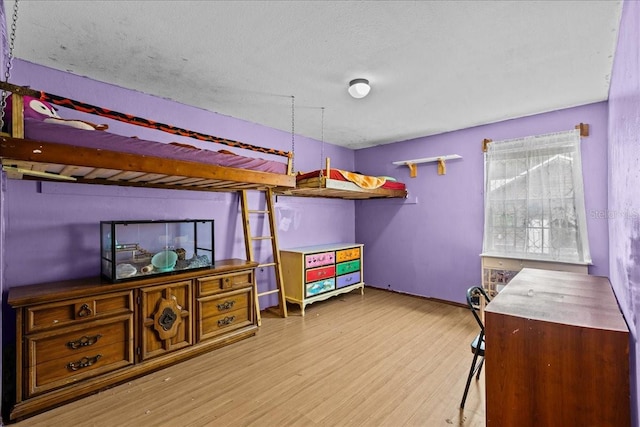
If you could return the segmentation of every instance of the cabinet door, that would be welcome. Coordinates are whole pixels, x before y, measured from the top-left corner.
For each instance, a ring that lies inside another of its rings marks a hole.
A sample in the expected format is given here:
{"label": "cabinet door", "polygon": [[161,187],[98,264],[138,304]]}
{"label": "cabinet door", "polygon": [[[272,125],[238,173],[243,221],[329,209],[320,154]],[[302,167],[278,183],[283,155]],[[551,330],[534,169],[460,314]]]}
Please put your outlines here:
{"label": "cabinet door", "polygon": [[189,280],[140,289],[141,303],[140,307],[141,313],[141,345],[140,358],[144,360],[166,354],[193,344],[192,317],[192,303],[193,299],[192,282]]}

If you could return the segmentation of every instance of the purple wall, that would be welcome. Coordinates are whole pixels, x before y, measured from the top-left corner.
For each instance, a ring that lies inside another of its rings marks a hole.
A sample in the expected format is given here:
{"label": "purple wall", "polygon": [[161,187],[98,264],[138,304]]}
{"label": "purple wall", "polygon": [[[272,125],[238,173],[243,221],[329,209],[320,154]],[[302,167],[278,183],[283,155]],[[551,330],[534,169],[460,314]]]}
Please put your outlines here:
{"label": "purple wall", "polygon": [[[589,269],[591,274],[607,276],[609,272],[608,261],[608,231],[606,222],[595,218],[597,212],[605,212],[607,205],[607,104],[604,102],[517,119],[356,151],[356,168],[361,171],[394,176],[408,185],[409,197],[406,201],[392,200],[362,201],[356,202],[356,239],[365,245],[365,277],[367,285],[423,296],[464,303],[466,288],[480,283],[480,254],[482,250],[483,218],[483,155],[480,142],[486,138],[497,140],[567,130],[582,122],[590,124],[590,136],[582,140],[582,152],[589,239],[593,263]],[[446,175],[438,176],[436,163],[419,164],[417,178],[410,178],[408,167],[391,165],[393,161],[457,154],[463,158],[446,162]]]}
{"label": "purple wall", "polygon": [[638,415],[640,404],[640,393],[638,389],[640,382],[640,350],[638,340],[638,332],[640,328],[640,320],[637,315],[640,310],[640,178],[639,174],[640,154],[640,3],[636,1],[625,1],[623,9],[609,95],[609,201],[607,215],[610,233],[609,240],[610,250],[609,257],[611,282],[632,333],[631,351],[632,383],[632,401],[634,425],[638,425]]}
{"label": "purple wall", "polygon": [[[7,232],[3,246],[4,264],[4,295],[6,301],[6,289],[26,284],[88,276],[99,274],[99,238],[98,221],[105,220],[215,218],[215,244],[216,258],[246,258],[237,196],[233,194],[132,188],[75,184],[8,180],[2,206],[6,212],[1,221]],[[128,90],[16,59],[12,75],[12,83],[31,87],[93,104],[218,136],[263,146],[291,150],[291,133],[281,131],[134,91]],[[355,237],[355,207],[352,201],[277,197],[276,210],[278,217],[291,219],[288,227],[281,226],[278,233],[281,248],[316,244],[353,241]],[[98,123],[108,123],[112,132],[164,141],[183,141],[202,146],[207,144],[196,141],[63,109],[59,112],[63,118],[78,118]],[[321,143],[312,139],[296,136],[296,170],[306,171],[319,168]],[[336,167],[352,169],[354,161],[354,151],[325,143],[324,151]],[[266,262],[271,256],[269,243],[256,247],[256,260]],[[268,234],[268,223],[257,218],[252,223],[253,235]],[[261,287],[273,287],[272,271],[257,272]],[[265,200],[257,193],[250,193],[251,208],[262,208]],[[263,308],[276,303],[273,299],[260,301]]]}

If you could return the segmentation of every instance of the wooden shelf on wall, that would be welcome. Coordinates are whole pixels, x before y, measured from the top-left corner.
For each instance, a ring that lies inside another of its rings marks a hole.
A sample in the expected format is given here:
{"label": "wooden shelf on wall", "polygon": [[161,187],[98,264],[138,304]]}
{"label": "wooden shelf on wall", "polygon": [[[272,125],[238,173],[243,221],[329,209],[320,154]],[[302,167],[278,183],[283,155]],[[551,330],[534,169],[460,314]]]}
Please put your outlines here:
{"label": "wooden shelf on wall", "polygon": [[410,177],[414,179],[417,175],[417,164],[434,162],[438,162],[438,175],[442,175],[446,174],[446,160],[461,159],[462,157],[456,154],[452,154],[448,155],[434,157],[422,158],[409,160],[397,161],[392,162],[392,164],[397,165],[405,165],[409,167],[410,171]]}

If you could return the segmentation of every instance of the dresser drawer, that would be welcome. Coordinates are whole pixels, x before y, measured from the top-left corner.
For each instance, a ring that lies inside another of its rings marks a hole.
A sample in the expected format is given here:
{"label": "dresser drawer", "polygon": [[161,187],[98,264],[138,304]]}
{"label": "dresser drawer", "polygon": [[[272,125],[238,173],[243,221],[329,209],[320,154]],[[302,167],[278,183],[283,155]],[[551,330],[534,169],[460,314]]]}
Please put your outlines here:
{"label": "dresser drawer", "polygon": [[326,252],[314,254],[310,254],[305,256],[305,268],[311,268],[334,264],[335,260],[335,254],[332,250],[331,252]]}
{"label": "dresser drawer", "polygon": [[523,266],[522,261],[518,259],[504,258],[486,257],[482,257],[482,264],[484,268],[488,268],[504,270],[508,270],[517,271],[521,270]]}
{"label": "dresser drawer", "polygon": [[341,262],[348,261],[361,258],[360,257],[360,250],[361,249],[358,247],[347,249],[337,251],[336,254],[336,262]]}
{"label": "dresser drawer", "polygon": [[361,279],[360,278],[361,276],[359,271],[357,272],[340,276],[337,277],[337,288],[340,288],[348,286],[355,284],[360,283]]}
{"label": "dresser drawer", "polygon": [[133,338],[133,315],[125,315],[103,321],[97,321],[77,327],[69,327],[54,334],[50,333],[40,333],[27,337],[26,342],[28,350],[27,395],[31,396],[105,373],[134,363]]}
{"label": "dresser drawer", "polygon": [[311,283],[305,284],[306,297],[310,297],[316,295],[329,291],[334,290],[336,286],[335,278],[331,278],[329,279],[323,280]]}
{"label": "dresser drawer", "polygon": [[130,290],[117,293],[64,301],[65,302],[38,305],[26,308],[25,329],[26,333],[31,333],[39,331],[67,326],[86,321],[108,316],[133,312],[133,291]]}
{"label": "dresser drawer", "polygon": [[226,275],[214,276],[197,279],[198,287],[198,296],[205,296],[220,292],[221,290],[237,288],[249,286],[253,284],[252,271],[244,271],[242,272]]}
{"label": "dresser drawer", "polygon": [[310,282],[314,282],[322,279],[329,278],[335,276],[335,264],[330,266],[307,270],[305,276],[305,282],[309,283]]}
{"label": "dresser drawer", "polygon": [[198,339],[199,341],[219,335],[241,327],[253,324],[253,311],[252,288],[246,288],[225,294],[224,296],[216,298],[206,298],[198,299],[198,304],[200,312],[198,330]]}
{"label": "dresser drawer", "polygon": [[360,260],[354,260],[356,261],[351,261],[338,264],[337,263],[336,270],[336,275],[341,275],[358,271],[360,271]]}

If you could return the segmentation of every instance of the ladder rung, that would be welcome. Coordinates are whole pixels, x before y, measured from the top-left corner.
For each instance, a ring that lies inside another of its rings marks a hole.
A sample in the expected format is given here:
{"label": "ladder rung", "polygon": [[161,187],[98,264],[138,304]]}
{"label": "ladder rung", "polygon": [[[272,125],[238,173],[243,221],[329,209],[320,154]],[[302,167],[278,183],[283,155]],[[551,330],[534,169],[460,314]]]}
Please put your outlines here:
{"label": "ladder rung", "polygon": [[[275,209],[273,203],[273,197],[272,188],[258,188],[265,193],[265,206],[258,209],[250,209],[248,205],[247,194],[247,190],[240,190],[240,200],[244,237],[247,260],[254,262],[254,245],[256,241],[269,240],[273,254],[273,262],[269,262],[261,264],[256,263],[256,268],[269,267],[273,267],[273,273],[275,277],[275,289],[265,289],[263,293],[258,292],[257,283],[254,285],[255,292],[253,296],[255,300],[257,326],[261,326],[260,304],[259,297],[274,294],[278,294],[278,311],[282,317],[287,317],[287,308],[281,266],[278,255],[278,242],[276,230],[277,230],[276,222],[274,218]],[[262,218],[268,221],[270,233],[265,229],[264,232],[272,235],[252,236],[249,214],[255,214],[262,215]]]}
{"label": "ladder rung", "polygon": [[275,262],[271,262],[271,263],[260,264],[257,266],[258,268],[267,267],[275,266],[276,264]]}
{"label": "ladder rung", "polygon": [[258,293],[258,296],[263,296],[272,294],[277,293],[281,292],[280,291],[279,289],[274,289],[272,290],[267,291],[260,293]]}

